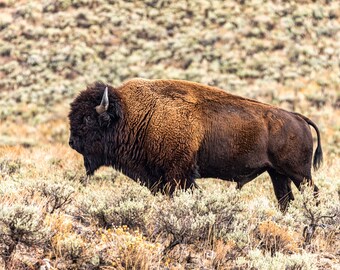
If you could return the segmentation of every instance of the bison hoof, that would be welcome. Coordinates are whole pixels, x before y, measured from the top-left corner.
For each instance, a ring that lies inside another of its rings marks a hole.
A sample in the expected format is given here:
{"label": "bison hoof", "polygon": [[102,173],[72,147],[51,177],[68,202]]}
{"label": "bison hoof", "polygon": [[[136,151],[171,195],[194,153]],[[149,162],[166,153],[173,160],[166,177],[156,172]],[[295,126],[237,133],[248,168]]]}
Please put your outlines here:
{"label": "bison hoof", "polygon": [[90,175],[87,175],[80,180],[80,181],[83,186],[87,186],[89,184],[91,177]]}

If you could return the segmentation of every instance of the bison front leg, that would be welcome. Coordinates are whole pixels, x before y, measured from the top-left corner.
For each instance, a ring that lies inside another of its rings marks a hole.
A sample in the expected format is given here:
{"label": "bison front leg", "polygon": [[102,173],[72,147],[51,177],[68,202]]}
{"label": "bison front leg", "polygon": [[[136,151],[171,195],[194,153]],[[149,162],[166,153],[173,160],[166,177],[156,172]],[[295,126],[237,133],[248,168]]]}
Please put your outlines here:
{"label": "bison front leg", "polygon": [[294,200],[294,197],[292,193],[291,184],[291,180],[286,176],[279,173],[272,169],[269,169],[268,172],[271,178],[273,185],[275,194],[278,201],[279,205],[281,211],[284,212],[287,210],[288,205],[290,201]]}
{"label": "bison front leg", "polygon": [[189,170],[181,170],[178,168],[175,169],[167,172],[165,178],[163,190],[166,194],[172,195],[175,191],[177,189],[186,190],[190,188],[197,187],[195,180],[198,176],[197,169]]}

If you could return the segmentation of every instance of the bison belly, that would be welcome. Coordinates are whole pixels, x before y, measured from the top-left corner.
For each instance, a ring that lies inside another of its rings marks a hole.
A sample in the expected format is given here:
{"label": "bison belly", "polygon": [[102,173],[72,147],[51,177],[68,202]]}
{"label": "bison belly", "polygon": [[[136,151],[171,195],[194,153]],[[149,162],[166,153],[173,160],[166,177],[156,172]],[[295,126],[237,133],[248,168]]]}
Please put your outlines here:
{"label": "bison belly", "polygon": [[220,125],[218,123],[212,123],[210,132],[206,134],[198,153],[198,165],[200,176],[204,178],[217,178],[239,182],[248,181],[252,179],[267,170],[270,163],[267,156],[268,138],[267,129],[263,128],[263,124],[252,121],[242,120],[244,121],[231,121],[226,125]]}

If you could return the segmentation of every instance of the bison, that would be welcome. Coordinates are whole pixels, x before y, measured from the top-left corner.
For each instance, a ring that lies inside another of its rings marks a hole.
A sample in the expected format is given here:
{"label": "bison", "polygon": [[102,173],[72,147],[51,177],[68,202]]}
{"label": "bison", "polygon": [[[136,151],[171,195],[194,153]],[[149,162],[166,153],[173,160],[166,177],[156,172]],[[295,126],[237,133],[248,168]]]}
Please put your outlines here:
{"label": "bison", "polygon": [[93,175],[96,169],[102,166],[111,166],[133,179],[140,181],[153,191],[165,190],[172,195],[176,187],[186,189],[193,186],[196,178],[217,178],[236,182],[238,188],[265,172],[269,173],[281,210],[285,210],[289,201],[294,199],[291,188],[291,180],[299,189],[305,180],[313,186],[315,192],[319,189],[312,182],[311,169],[313,154],[313,140],[309,124],[315,129],[317,136],[317,146],[314,154],[313,165],[316,170],[323,161],[319,128],[309,119],[303,115],[250,99],[234,95],[217,88],[187,81],[177,80],[158,80],[132,79],[115,88],[98,81],[81,92],[71,104],[71,110],[69,114],[70,126],[70,134],[69,145],[83,156],[87,176]]}

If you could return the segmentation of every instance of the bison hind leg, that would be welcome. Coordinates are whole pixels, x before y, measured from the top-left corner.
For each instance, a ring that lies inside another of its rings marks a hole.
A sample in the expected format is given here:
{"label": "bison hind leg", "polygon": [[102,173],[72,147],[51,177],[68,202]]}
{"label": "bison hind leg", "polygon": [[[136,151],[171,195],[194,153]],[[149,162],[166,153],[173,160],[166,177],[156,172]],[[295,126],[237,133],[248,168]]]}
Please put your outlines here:
{"label": "bison hind leg", "polygon": [[284,213],[287,209],[290,201],[294,200],[294,198],[291,187],[291,181],[289,177],[285,175],[278,173],[276,170],[272,169],[268,169],[268,172],[272,181],[274,189],[275,194],[279,204],[280,210]]}
{"label": "bison hind leg", "polygon": [[312,187],[313,187],[313,194],[317,202],[317,206],[319,204],[318,197],[319,189],[312,179],[310,171],[310,169],[308,173],[300,174],[302,173],[293,173],[289,172],[289,176],[292,180],[300,192],[303,192],[302,188],[304,183],[305,184],[306,184]]}
{"label": "bison hind leg", "polygon": [[303,187],[303,184],[306,184],[313,187],[313,194],[316,201],[316,203],[317,207],[320,203],[319,198],[319,189],[317,185],[315,185],[311,178],[311,176],[307,177],[296,177],[295,174],[292,178],[293,182],[300,192],[302,192],[304,191],[302,187]]}

